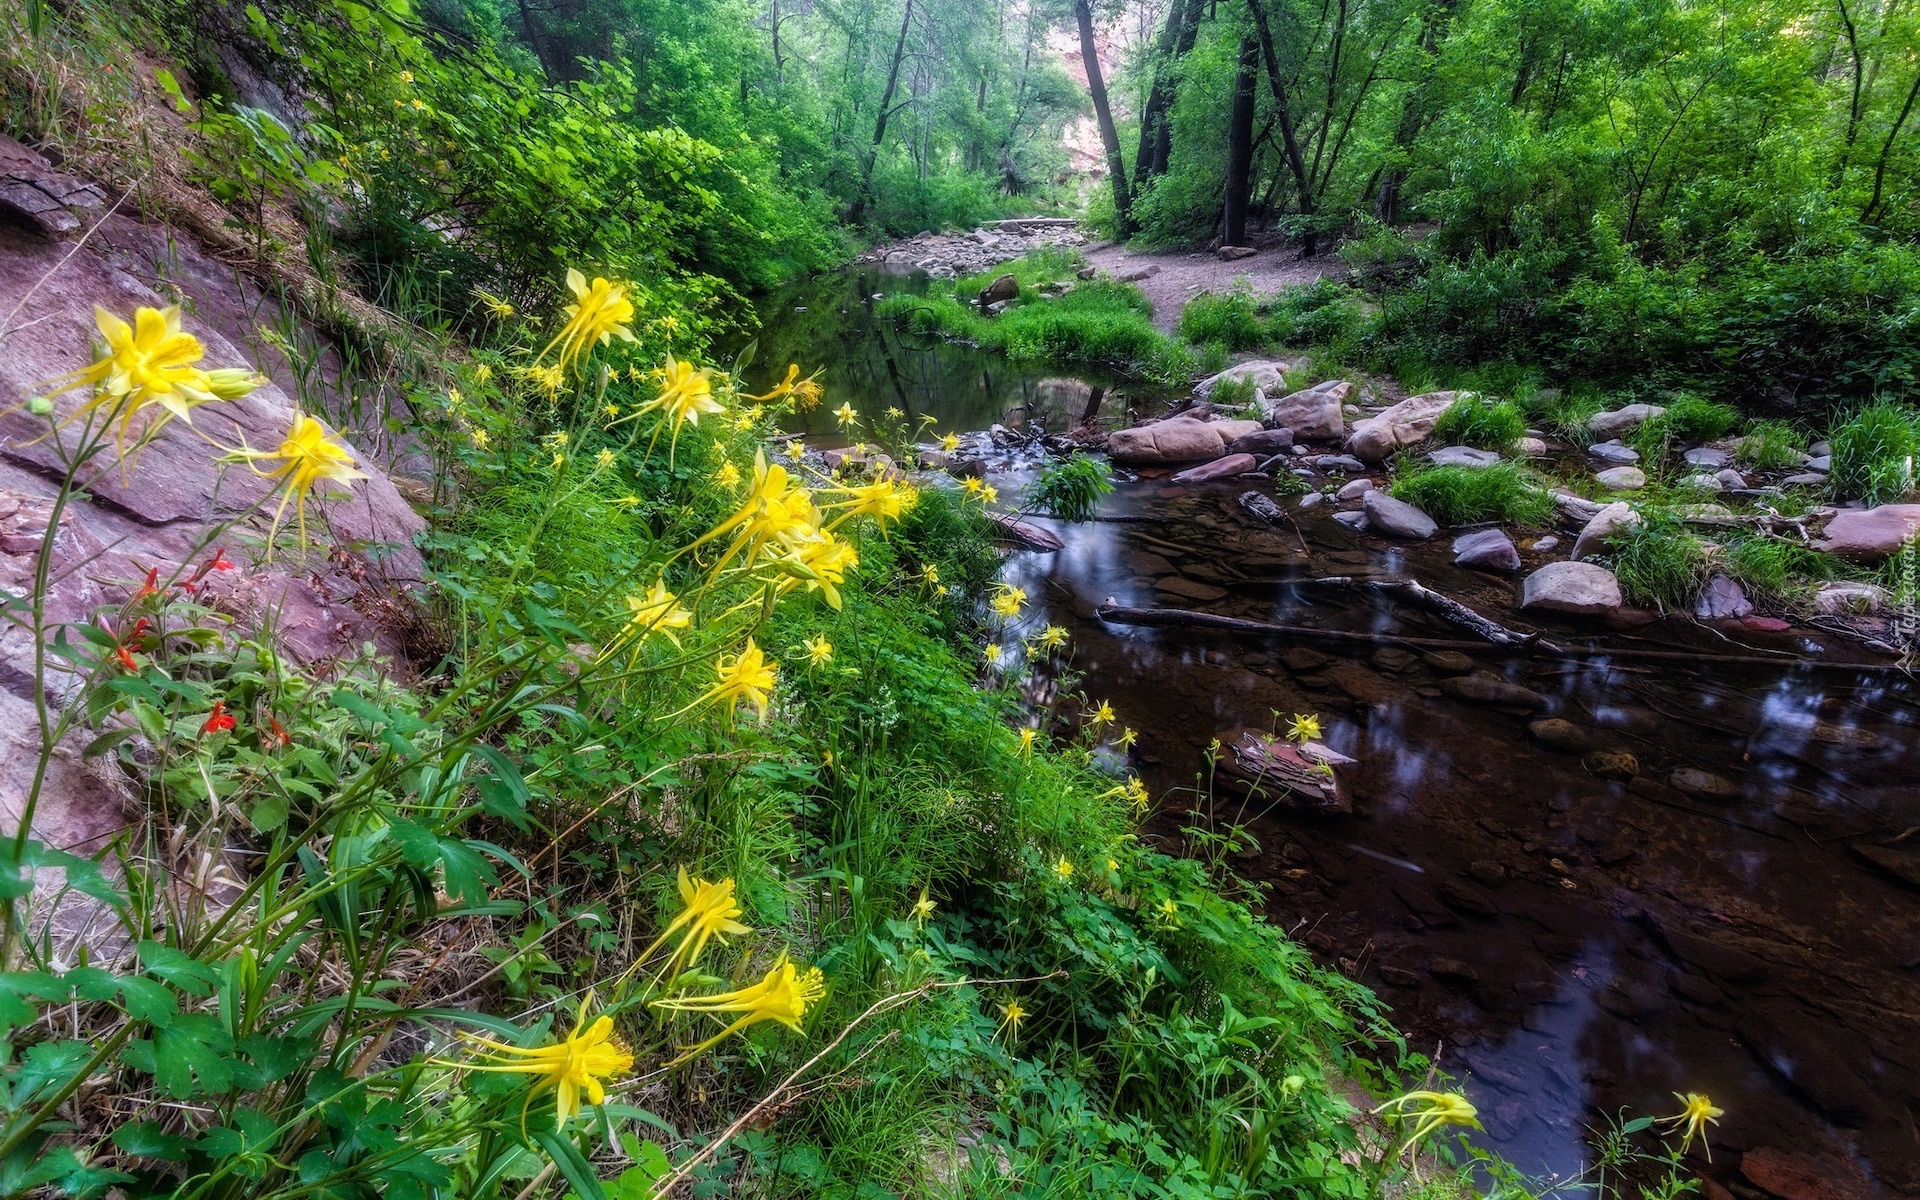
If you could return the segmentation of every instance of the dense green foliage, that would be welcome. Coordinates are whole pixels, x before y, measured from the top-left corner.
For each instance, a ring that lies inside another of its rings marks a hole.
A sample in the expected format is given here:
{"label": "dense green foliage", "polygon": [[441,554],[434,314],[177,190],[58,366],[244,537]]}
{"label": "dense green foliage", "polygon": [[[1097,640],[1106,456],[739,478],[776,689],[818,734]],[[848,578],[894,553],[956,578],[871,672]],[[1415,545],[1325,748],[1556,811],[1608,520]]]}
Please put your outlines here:
{"label": "dense green foliage", "polygon": [[1395,498],[1414,505],[1442,523],[1452,525],[1489,521],[1526,525],[1543,525],[1554,508],[1546,491],[1522,469],[1508,462],[1486,467],[1437,466],[1415,467],[1395,477],[1388,492]]}
{"label": "dense green foliage", "polygon": [[1475,394],[1460,397],[1441,414],[1434,424],[1433,436],[1448,445],[1460,445],[1502,451],[1509,449],[1527,432],[1526,416],[1517,405],[1509,401],[1497,401]]}

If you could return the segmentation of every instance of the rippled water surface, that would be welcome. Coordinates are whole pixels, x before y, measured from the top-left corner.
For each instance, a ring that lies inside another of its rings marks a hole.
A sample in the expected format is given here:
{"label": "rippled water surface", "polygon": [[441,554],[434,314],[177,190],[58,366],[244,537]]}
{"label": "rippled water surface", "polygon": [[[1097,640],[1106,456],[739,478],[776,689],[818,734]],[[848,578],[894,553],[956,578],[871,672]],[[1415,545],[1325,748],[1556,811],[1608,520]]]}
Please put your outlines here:
{"label": "rippled water surface", "polygon": [[[1099,522],[1054,527],[1067,544],[1058,554],[1015,553],[1006,572],[1036,599],[1036,614],[1073,632],[1074,670],[1140,734],[1133,764],[1166,802],[1150,831],[1175,848],[1195,821],[1246,823],[1255,840],[1235,866],[1270,887],[1265,910],[1331,964],[1379,990],[1408,1036],[1464,1081],[1488,1126],[1485,1141],[1529,1171],[1571,1173],[1586,1163],[1582,1132],[1622,1107],[1644,1114],[1678,1110],[1672,1092],[1705,1091],[1729,1111],[1712,1134],[1719,1171],[1757,1146],[1828,1155],[1857,1171],[1859,1188],[1920,1195],[1920,691],[1900,673],[1727,664],[1724,656],[1797,650],[1834,661],[1847,653],[1791,634],[1740,634],[1739,645],[1685,623],[1644,627],[1605,644],[1686,651],[1670,660],[1511,658],[1481,646],[1448,653],[1110,624],[1094,615],[1100,603],[1188,608],[1299,626],[1450,639],[1468,636],[1426,612],[1392,606],[1363,591],[1300,584],[1327,576],[1412,578],[1510,624],[1512,581],[1452,567],[1443,539],[1411,548],[1360,536],[1325,517],[1270,528],[1239,510],[1240,483],[1181,489],[1153,479],[1123,479]],[[827,362],[830,401],[932,414],[942,429],[978,429],[1013,415],[1045,372],[1016,370],[995,356],[879,330],[856,298],[903,286],[897,278],[835,276],[767,306],[761,366]],[[1328,743],[1358,761],[1342,771],[1353,814],[1313,816],[1195,789],[1215,736],[1300,711],[1321,714]],[[1595,749],[1633,755],[1636,780],[1600,778],[1574,753],[1537,744],[1528,721],[1562,717]],[[1538,712],[1491,707],[1455,695],[1462,671],[1498,676],[1540,696]],[[1731,782],[1732,795],[1706,799],[1665,785],[1687,767]],[[1577,642],[1593,631],[1566,625],[1551,635]],[[1058,430],[1072,414],[1037,414]]]}

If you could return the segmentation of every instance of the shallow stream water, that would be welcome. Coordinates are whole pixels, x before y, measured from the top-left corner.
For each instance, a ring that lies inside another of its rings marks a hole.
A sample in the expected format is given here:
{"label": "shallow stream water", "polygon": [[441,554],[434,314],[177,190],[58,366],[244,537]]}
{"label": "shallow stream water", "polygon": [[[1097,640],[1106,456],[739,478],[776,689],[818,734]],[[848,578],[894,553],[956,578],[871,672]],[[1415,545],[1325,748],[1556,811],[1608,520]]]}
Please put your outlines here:
{"label": "shallow stream water", "polygon": [[[1920,685],[1899,673],[1728,664],[1726,655],[1793,651],[1838,662],[1847,652],[1795,633],[1724,636],[1678,621],[1606,635],[1601,644],[1685,651],[1663,661],[1500,657],[1490,648],[1450,653],[1109,624],[1094,615],[1099,603],[1188,608],[1297,626],[1454,639],[1469,636],[1425,611],[1300,581],[1331,576],[1413,579],[1511,624],[1514,580],[1452,567],[1445,537],[1410,546],[1356,534],[1326,514],[1269,527],[1238,508],[1241,480],[1190,488],[1123,476],[1097,522],[1049,525],[1067,544],[1056,554],[1014,553],[1005,573],[1034,597],[1033,618],[1067,626],[1086,696],[1106,700],[1139,735],[1132,764],[1163,803],[1147,832],[1178,850],[1188,825],[1243,823],[1254,837],[1234,867],[1269,888],[1264,910],[1332,966],[1377,989],[1412,1042],[1463,1082],[1488,1127],[1482,1141],[1531,1173],[1569,1175],[1592,1163],[1585,1135],[1621,1109],[1647,1115],[1678,1111],[1674,1093],[1704,1091],[1728,1111],[1712,1134],[1715,1175],[1754,1196],[1733,1170],[1742,1151],[1765,1147],[1822,1157],[1832,1196],[1920,1193]],[[1026,410],[1054,370],[1023,370],[992,354],[907,336],[872,319],[871,294],[916,286],[895,276],[846,274],[821,278],[764,306],[760,372],[824,362],[828,404],[933,414],[941,431],[1035,418],[1060,431],[1078,414]],[[1215,736],[1296,713],[1319,713],[1330,745],[1358,761],[1341,771],[1351,815],[1309,815],[1198,788]],[[1631,753],[1638,780],[1600,778],[1579,753],[1547,749],[1529,735],[1528,721],[1550,715],[1576,725],[1592,749]],[[1538,712],[1490,706],[1454,694],[1463,669],[1520,684],[1545,700]],[[1735,795],[1705,800],[1662,785],[1684,767],[1732,781]],[[1568,624],[1549,635],[1579,643],[1596,631]]]}

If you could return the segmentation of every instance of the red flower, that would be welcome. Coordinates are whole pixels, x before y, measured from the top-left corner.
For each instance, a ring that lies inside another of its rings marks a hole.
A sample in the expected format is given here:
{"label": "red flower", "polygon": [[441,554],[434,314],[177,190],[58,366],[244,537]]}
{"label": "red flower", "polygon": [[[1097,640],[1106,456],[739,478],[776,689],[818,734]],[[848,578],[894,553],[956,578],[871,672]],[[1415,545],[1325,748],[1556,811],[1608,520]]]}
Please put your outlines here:
{"label": "red flower", "polygon": [[226,712],[224,699],[215,699],[209,717],[203,724],[200,731],[203,735],[216,732],[231,731],[236,727],[235,718]]}
{"label": "red flower", "polygon": [[235,564],[225,556],[223,548],[216,548],[212,559],[209,565],[211,569],[225,571],[235,569]]}
{"label": "red flower", "polygon": [[284,747],[290,745],[292,740],[290,735],[280,724],[275,717],[269,714],[270,733],[262,740]]}
{"label": "red flower", "polygon": [[136,603],[152,595],[160,594],[162,590],[158,583],[158,566],[149,569],[144,583],[137,589],[132,598],[132,602]]}
{"label": "red flower", "polygon": [[101,625],[114,639],[113,656],[127,672],[138,672],[139,666],[129,648],[138,643],[143,636],[149,624],[148,618],[142,616],[136,622],[126,637],[122,638],[112,634],[111,629],[102,618]]}

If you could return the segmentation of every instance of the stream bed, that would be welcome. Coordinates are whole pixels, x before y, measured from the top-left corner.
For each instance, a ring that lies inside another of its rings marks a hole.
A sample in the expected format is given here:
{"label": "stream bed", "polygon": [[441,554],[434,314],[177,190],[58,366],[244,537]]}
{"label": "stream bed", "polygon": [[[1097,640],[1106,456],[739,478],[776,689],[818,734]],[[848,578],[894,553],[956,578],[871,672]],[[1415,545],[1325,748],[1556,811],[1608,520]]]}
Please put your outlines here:
{"label": "stream bed", "polygon": [[[1900,673],[1725,663],[1726,656],[1790,652],[1836,660],[1847,652],[1798,632],[1725,635],[1679,620],[1606,635],[1610,644],[1684,652],[1660,661],[1500,656],[1107,624],[1098,604],[1176,607],[1327,630],[1463,639],[1459,627],[1360,590],[1301,586],[1315,577],[1410,578],[1507,622],[1515,579],[1453,567],[1446,535],[1412,546],[1355,533],[1322,509],[1270,527],[1239,509],[1244,479],[1186,488],[1122,473],[1096,522],[1042,522],[1066,543],[1058,553],[1015,552],[1005,574],[1034,598],[1028,619],[1067,626],[1081,690],[1139,733],[1131,761],[1161,805],[1144,834],[1177,851],[1187,826],[1242,824],[1253,837],[1232,865],[1267,888],[1264,911],[1331,965],[1377,990],[1414,1046],[1461,1080],[1487,1126],[1481,1141],[1530,1173],[1568,1176],[1591,1164],[1587,1133],[1623,1108],[1638,1116],[1677,1112],[1675,1093],[1706,1092],[1727,1112],[1711,1133],[1714,1175],[1743,1195],[1762,1195],[1735,1169],[1744,1150],[1783,1150],[1818,1180],[1770,1187],[1792,1199],[1920,1192],[1920,686]],[[872,317],[872,294],[920,287],[901,276],[852,272],[820,278],[765,304],[756,375],[821,364],[828,398],[809,433],[832,436],[831,406],[933,415],[941,432],[1039,420],[1058,432],[1078,414],[1048,408],[1067,391],[1041,382],[1067,373],[904,334]],[[1328,745],[1358,761],[1340,772],[1354,811],[1330,816],[1241,800],[1205,787],[1210,742],[1236,727],[1282,728],[1293,713],[1319,713]],[[1143,411],[1166,398],[1090,372],[1076,375]],[[1495,690],[1462,687],[1462,677],[1501,679],[1537,695],[1538,705]],[[1668,785],[1687,770],[1727,783],[1722,794]],[[1550,748],[1528,726],[1543,716],[1567,723]],[[1566,624],[1549,636],[1579,642],[1597,631]],[[1022,474],[995,481],[1013,497]]]}

